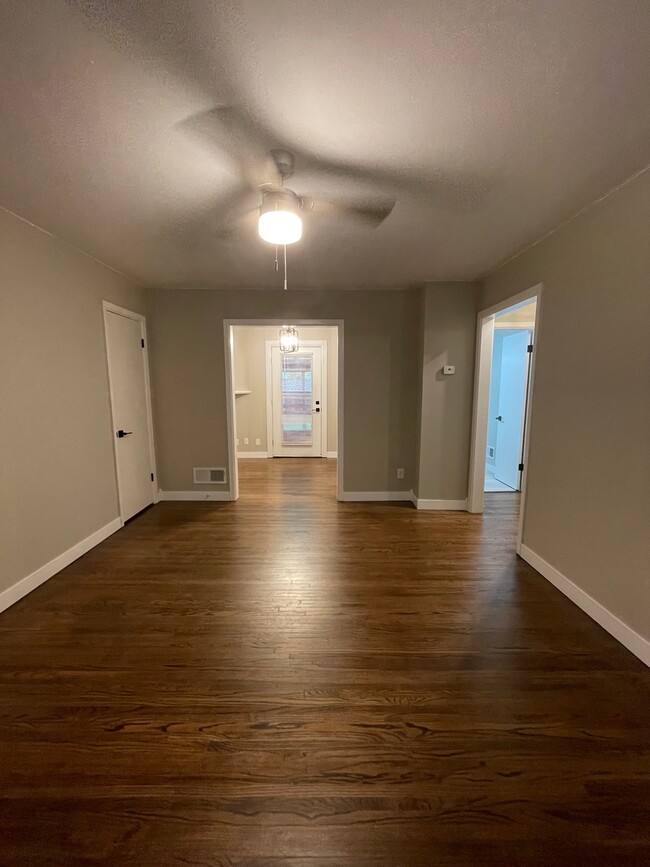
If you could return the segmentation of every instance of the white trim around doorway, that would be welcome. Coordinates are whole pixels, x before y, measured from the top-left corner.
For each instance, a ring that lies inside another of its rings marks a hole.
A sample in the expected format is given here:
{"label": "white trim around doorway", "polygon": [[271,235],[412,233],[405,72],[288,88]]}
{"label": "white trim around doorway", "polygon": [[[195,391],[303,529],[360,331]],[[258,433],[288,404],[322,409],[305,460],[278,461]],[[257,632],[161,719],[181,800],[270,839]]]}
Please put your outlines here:
{"label": "white trim around doorway", "polygon": [[493,340],[496,314],[517,304],[537,299],[534,327],[534,350],[532,355],[524,448],[519,522],[516,551],[521,554],[525,514],[529,447],[533,430],[532,423],[534,400],[535,366],[539,343],[543,288],[540,283],[487,309],[480,311],[477,316],[477,330],[472,425],[471,434],[470,468],[467,505],[467,511],[481,514],[484,504],[484,487],[488,422],[489,395],[491,374]]}
{"label": "white trim around doorway", "polygon": [[[316,319],[298,319],[285,317],[281,319],[223,319],[226,384],[226,409],[228,436],[228,462],[230,485],[230,499],[234,501],[239,498],[239,486],[236,441],[236,423],[233,366],[233,326],[275,326],[279,328],[288,323],[300,327],[318,326],[336,327],[338,333],[337,422],[337,500],[342,501],[346,498],[343,491],[344,419],[344,320]],[[323,454],[329,457],[334,454],[323,450]]]}

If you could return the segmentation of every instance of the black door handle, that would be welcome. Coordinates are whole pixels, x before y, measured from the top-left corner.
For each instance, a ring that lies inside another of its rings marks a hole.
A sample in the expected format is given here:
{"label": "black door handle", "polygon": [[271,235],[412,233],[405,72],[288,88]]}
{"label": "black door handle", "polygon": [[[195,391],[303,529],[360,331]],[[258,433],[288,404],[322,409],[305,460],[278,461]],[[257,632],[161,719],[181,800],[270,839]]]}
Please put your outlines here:
{"label": "black door handle", "polygon": [[133,431],[126,431],[121,429],[116,432],[116,436],[119,438],[122,438],[129,435],[132,435]]}
{"label": "black door handle", "polygon": [[496,420],[501,422],[503,421],[503,417],[501,415],[497,415],[499,416],[496,416]]}

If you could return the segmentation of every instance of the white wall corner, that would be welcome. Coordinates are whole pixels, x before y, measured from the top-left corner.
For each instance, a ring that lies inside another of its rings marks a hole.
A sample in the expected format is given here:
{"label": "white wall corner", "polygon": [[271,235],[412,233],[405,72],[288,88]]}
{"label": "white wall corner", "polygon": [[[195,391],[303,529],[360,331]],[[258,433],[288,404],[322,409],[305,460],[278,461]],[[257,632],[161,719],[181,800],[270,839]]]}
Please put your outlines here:
{"label": "white wall corner", "polygon": [[0,612],[5,610],[86,553],[122,527],[123,523],[119,517],[107,524],[33,572],[20,580],[0,594]]}
{"label": "white wall corner", "polygon": [[522,545],[520,554],[523,559],[602,627],[633,654],[643,662],[650,667],[650,641],[639,634],[615,615],[537,554],[525,545]]}
{"label": "white wall corner", "polygon": [[232,501],[232,495],[230,491],[215,491],[192,490],[188,491],[160,491],[160,501],[215,501],[228,502]]}

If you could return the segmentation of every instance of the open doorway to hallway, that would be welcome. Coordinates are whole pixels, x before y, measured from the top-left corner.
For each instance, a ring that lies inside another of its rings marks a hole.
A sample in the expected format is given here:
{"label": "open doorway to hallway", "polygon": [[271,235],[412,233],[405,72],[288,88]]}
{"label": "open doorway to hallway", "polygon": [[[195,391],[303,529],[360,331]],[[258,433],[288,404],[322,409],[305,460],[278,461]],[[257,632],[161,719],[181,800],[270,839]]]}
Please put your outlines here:
{"label": "open doorway to hallway", "polygon": [[518,511],[517,553],[521,549],[526,503],[527,464],[532,431],[535,359],[539,337],[539,327],[543,286],[539,284],[478,313],[475,375],[468,499],[468,512],[483,513],[485,496],[512,497]]}
{"label": "open doorway to hallway", "polygon": [[494,316],[494,322],[487,433],[485,476],[484,492],[512,493],[521,490],[531,367],[530,362],[534,344],[536,299],[507,308]]}
{"label": "open doorway to hallway", "polygon": [[[234,458],[231,462],[231,477],[236,479],[235,500],[241,486],[254,485],[257,477],[266,479],[270,471],[276,480],[286,479],[287,484],[293,484],[300,474],[300,467],[307,471],[314,458],[329,463],[328,473],[336,482],[340,432],[342,425],[339,407],[339,379],[342,356],[339,350],[339,325],[327,323],[297,323],[298,340],[297,348],[286,352],[282,344],[282,324],[259,321],[241,321],[230,325],[230,352],[232,397],[231,432]],[[251,463],[291,458],[292,472],[288,473],[288,466],[255,470]]]}

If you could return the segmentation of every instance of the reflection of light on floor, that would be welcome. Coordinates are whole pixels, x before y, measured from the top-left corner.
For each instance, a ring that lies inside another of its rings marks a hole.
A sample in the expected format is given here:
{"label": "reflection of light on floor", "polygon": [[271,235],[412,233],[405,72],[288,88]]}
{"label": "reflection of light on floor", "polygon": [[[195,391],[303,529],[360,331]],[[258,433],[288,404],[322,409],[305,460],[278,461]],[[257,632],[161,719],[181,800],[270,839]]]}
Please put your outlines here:
{"label": "reflection of light on floor", "polygon": [[516,490],[495,478],[493,469],[486,467],[484,489],[485,492],[513,492]]}

